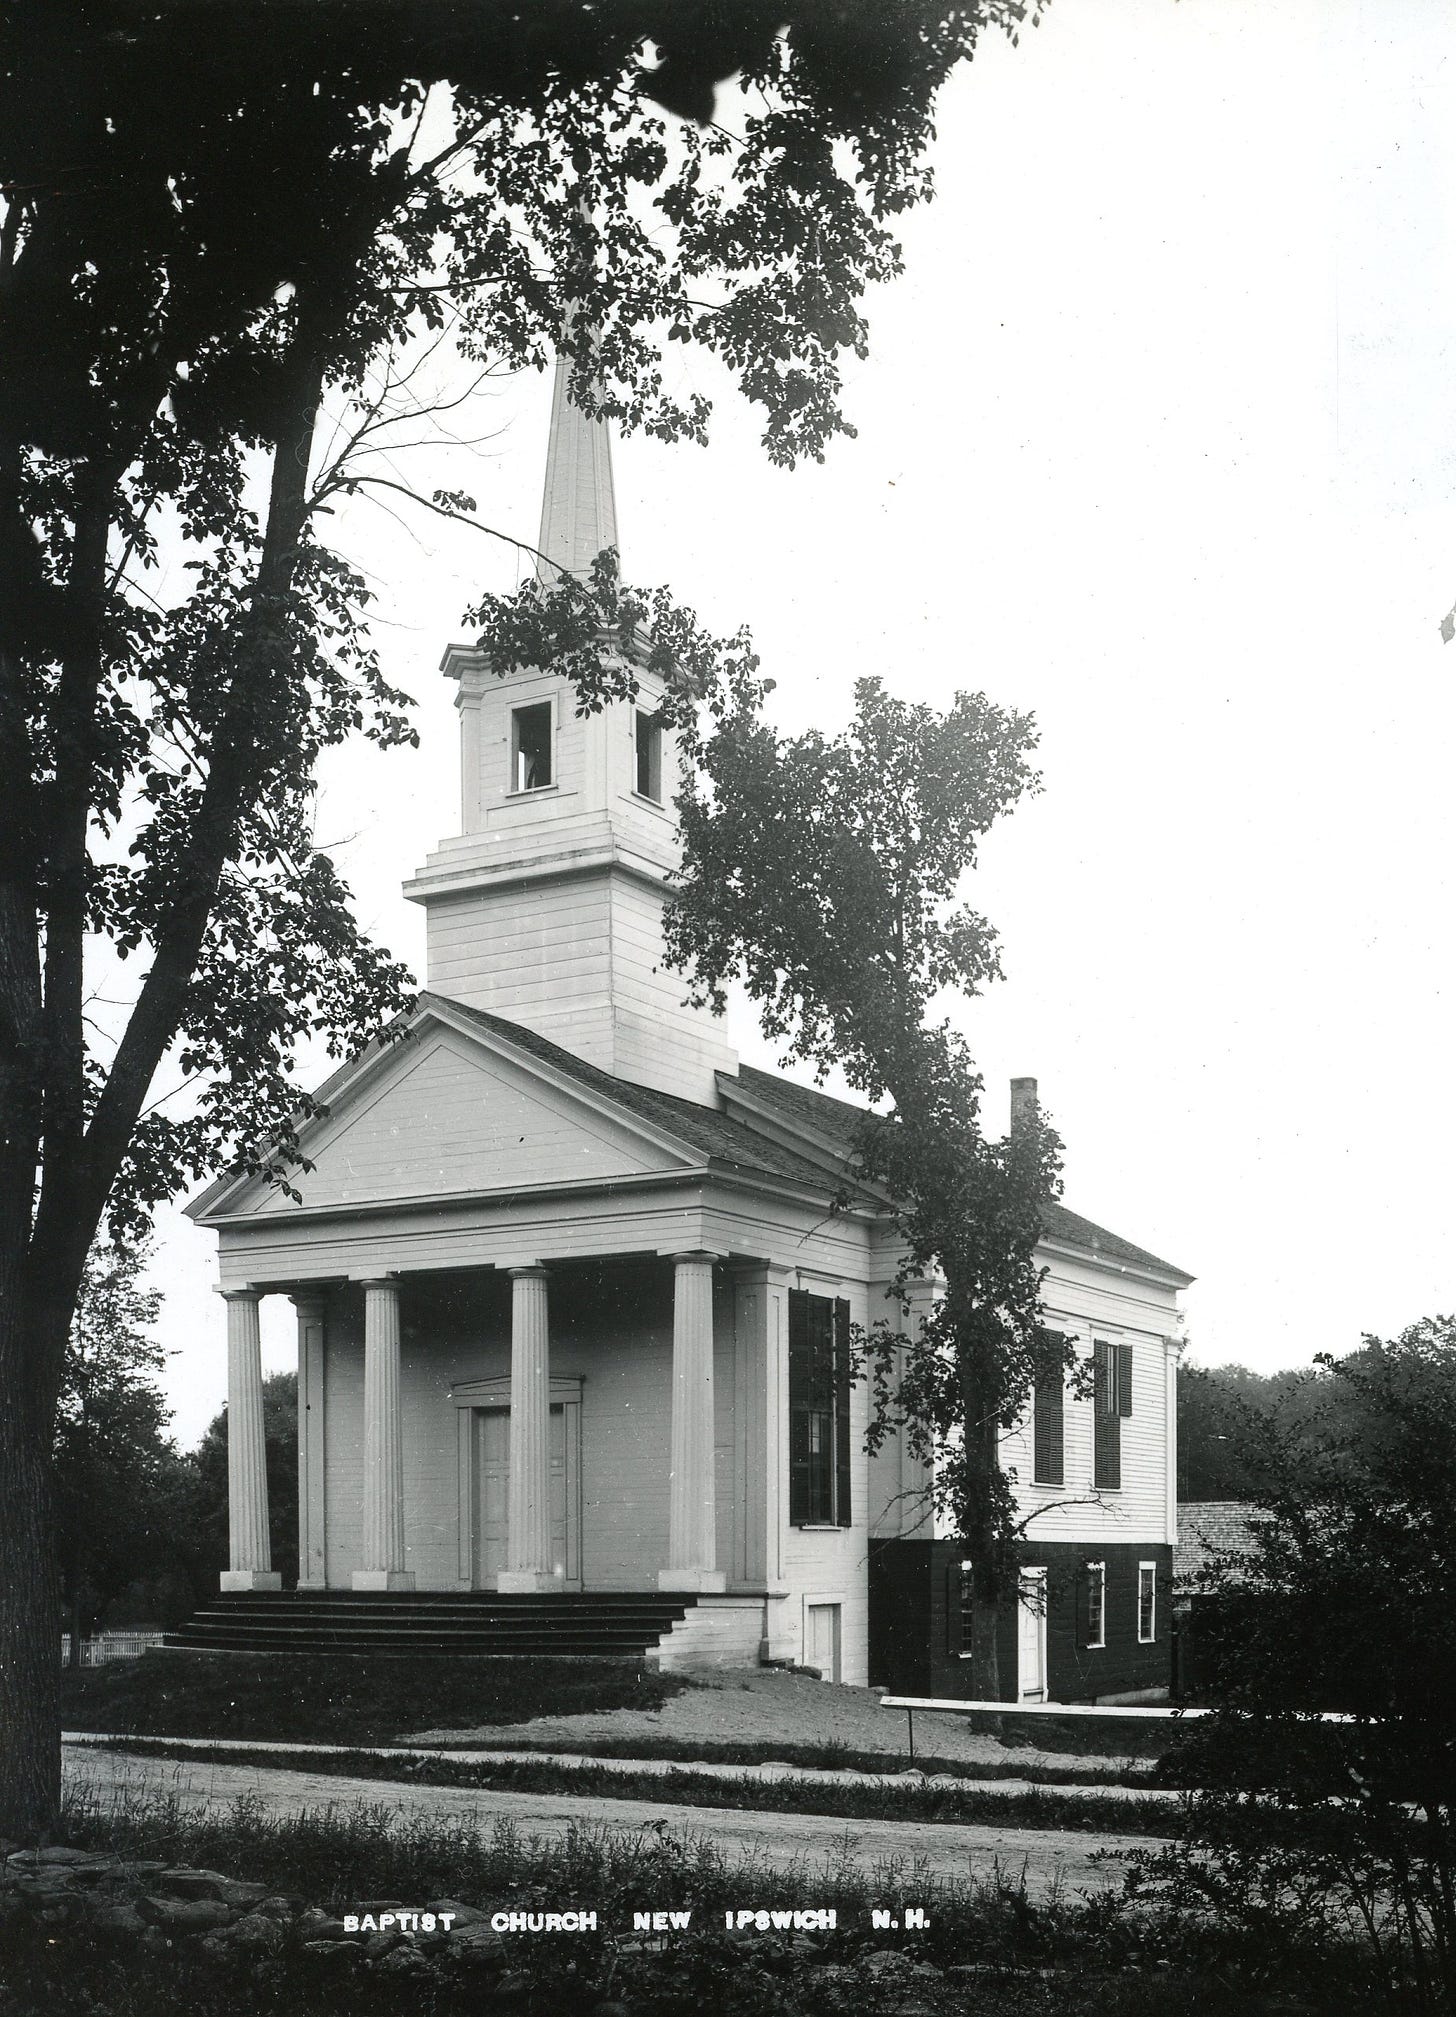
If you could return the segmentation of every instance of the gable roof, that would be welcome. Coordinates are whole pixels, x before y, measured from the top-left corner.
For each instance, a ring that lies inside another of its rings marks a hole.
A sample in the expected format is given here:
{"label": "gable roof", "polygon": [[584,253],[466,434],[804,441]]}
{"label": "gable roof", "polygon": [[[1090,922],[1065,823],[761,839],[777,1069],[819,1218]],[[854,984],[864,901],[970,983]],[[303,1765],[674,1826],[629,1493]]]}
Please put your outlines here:
{"label": "gable roof", "polygon": [[[863,1106],[743,1064],[737,1076],[751,1098],[779,1110],[789,1122],[796,1119],[822,1138],[828,1138],[847,1154],[853,1146],[855,1132],[866,1111]],[[1195,1278],[1181,1269],[1077,1213],[1057,1200],[1045,1205],[1043,1220],[1045,1237],[1089,1253],[1099,1259],[1134,1267],[1152,1268],[1187,1285]]]}
{"label": "gable roof", "polygon": [[610,1075],[525,1026],[426,990],[418,999],[423,1009],[437,1002],[446,1009],[624,1108],[722,1166],[811,1184],[818,1191],[825,1187],[823,1167],[718,1110]]}

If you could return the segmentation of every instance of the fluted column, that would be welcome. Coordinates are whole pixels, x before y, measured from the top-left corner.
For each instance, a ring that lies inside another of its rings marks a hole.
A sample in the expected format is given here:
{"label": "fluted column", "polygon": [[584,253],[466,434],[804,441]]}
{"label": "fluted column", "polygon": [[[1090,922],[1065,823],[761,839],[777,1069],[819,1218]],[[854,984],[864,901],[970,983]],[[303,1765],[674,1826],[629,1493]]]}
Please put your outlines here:
{"label": "fluted column", "polygon": [[400,1336],[398,1284],[389,1278],[365,1282],[364,1416],[364,1455],[362,1565],[351,1576],[355,1590],[394,1590],[414,1588],[414,1574],[405,1568],[405,1554],[400,1397]]}
{"label": "fluted column", "polygon": [[228,1377],[227,1435],[230,1568],[220,1574],[222,1591],[279,1590],[282,1577],[271,1569],[259,1319],[259,1292],[252,1290],[222,1291],[227,1307]]}
{"label": "fluted column", "polygon": [[299,1590],[313,1590],[326,1588],[325,1465],[324,1425],[326,1328],[329,1301],[325,1291],[312,1289],[292,1295],[297,1317],[297,1405],[298,1427]]}
{"label": "fluted column", "polygon": [[726,1574],[716,1567],[715,1431],[713,1305],[713,1255],[702,1251],[675,1255],[671,1447],[669,1487],[669,1565],[658,1573],[659,1589],[709,1592],[726,1590]]}
{"label": "fluted column", "polygon": [[512,1282],[512,1319],[507,1554],[506,1567],[498,1574],[497,1587],[501,1592],[532,1592],[562,1587],[553,1570],[551,1539],[550,1412],[548,1281],[545,1269],[530,1267],[510,1270]]}

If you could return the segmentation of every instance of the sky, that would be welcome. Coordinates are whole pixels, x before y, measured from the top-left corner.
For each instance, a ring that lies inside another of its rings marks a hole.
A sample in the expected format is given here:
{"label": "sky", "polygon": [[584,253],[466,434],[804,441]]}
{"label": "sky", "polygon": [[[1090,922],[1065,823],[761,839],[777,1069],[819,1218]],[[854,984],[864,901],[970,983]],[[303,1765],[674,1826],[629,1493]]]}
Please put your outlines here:
{"label": "sky", "polygon": [[[614,462],[624,570],[637,583],[666,582],[715,629],[753,629],[784,730],[843,725],[859,675],[931,703],[970,687],[1037,716],[1043,790],[989,836],[968,894],[1000,929],[1006,978],[962,1018],[987,1082],[987,1125],[1004,1127],[1009,1077],[1031,1073],[1066,1145],[1066,1202],[1198,1277],[1185,1299],[1193,1361],[1275,1370],[1456,1306],[1453,862],[1456,653],[1438,634],[1456,591],[1456,14],[1441,0],[1061,0],[1015,46],[989,40],[938,107],[935,203],[903,220],[906,274],[869,300],[870,354],[846,375],[854,438],[791,474],[768,465],[751,411],[702,359],[675,368],[716,403],[708,449],[619,440]],[[321,778],[319,824],[371,930],[423,976],[424,915],[398,889],[458,819],[458,740],[440,655],[481,590],[513,588],[522,563],[507,542],[362,507],[341,530],[378,594],[376,634],[389,671],[416,699],[419,751],[337,753]],[[160,1221],[156,1260],[175,1434],[188,1445],[223,1403],[226,1362],[213,1239],[171,1211]],[[482,442],[413,473],[424,488],[461,478],[492,526],[534,540],[550,385],[532,374],[483,388],[467,430]],[[263,1303],[266,1368],[294,1364],[292,1306]],[[745,1061],[774,1063],[742,1003],[731,1031]]]}

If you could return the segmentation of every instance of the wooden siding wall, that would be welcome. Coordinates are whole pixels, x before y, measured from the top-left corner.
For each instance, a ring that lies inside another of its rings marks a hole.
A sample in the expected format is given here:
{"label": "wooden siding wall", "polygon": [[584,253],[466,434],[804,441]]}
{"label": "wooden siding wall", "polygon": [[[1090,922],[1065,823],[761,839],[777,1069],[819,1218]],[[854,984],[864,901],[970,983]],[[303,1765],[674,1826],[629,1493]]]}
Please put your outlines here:
{"label": "wooden siding wall", "polygon": [[[1158,1543],[1105,1543],[1094,1545],[1028,1545],[1025,1566],[1047,1568],[1048,1695],[1055,1701],[1086,1702],[1168,1690],[1172,1672],[1171,1550]],[[949,1541],[889,1540],[875,1543],[870,1558],[871,1628],[870,1682],[896,1693],[925,1693],[951,1700],[970,1697],[969,1664],[960,1654],[959,1549]],[[1106,1645],[1098,1649],[1085,1646],[1076,1581],[1088,1560],[1101,1560],[1106,1566]],[[999,1622],[998,1637],[1003,1700],[1015,1700],[1017,1691],[1015,1605],[1009,1603]],[[1157,1577],[1155,1639],[1144,1645],[1137,1638],[1138,1565],[1153,1560]]]}
{"label": "wooden siding wall", "polygon": [[[543,1094],[541,1082],[501,1059],[484,1063],[481,1051],[456,1032],[436,1027],[400,1045],[368,1103],[348,1106],[309,1143],[313,1169],[296,1173],[292,1180],[305,1205],[318,1207],[368,1202],[385,1195],[402,1199],[538,1184],[567,1174],[576,1179],[638,1174],[663,1165],[664,1153],[579,1106],[573,1110]],[[253,1208],[262,1215],[276,1212],[279,1196],[259,1185]]]}
{"label": "wooden siding wall", "polygon": [[1024,1512],[1046,1506],[1027,1533],[1033,1543],[1100,1538],[1171,1545],[1170,1513],[1175,1504],[1176,1452],[1170,1429],[1169,1382],[1176,1379],[1176,1360],[1164,1342],[1177,1326],[1176,1290],[1136,1278],[1113,1266],[1052,1254],[1043,1294],[1050,1328],[1073,1336],[1079,1359],[1089,1361],[1094,1340],[1131,1347],[1133,1413],[1120,1421],[1121,1485],[1097,1493],[1093,1485],[1093,1398],[1063,1393],[1063,1485],[1039,1485],[1034,1482],[1034,1428],[1030,1413],[1002,1442],[1002,1466],[1016,1472],[1016,1497]]}
{"label": "wooden siding wall", "polygon": [[[667,1478],[670,1444],[671,1268],[666,1264],[601,1272],[560,1270],[551,1284],[551,1372],[582,1380],[581,1477],[583,1583],[595,1589],[647,1589],[667,1558]],[[421,1589],[459,1588],[459,1442],[452,1383],[509,1374],[509,1281],[483,1273],[446,1290],[406,1284],[402,1307],[401,1400],[404,1431],[406,1562]],[[326,1395],[328,1573],[331,1586],[346,1586],[360,1556],[362,1491],[362,1301],[345,1291],[332,1299],[328,1332]],[[732,1441],[732,1377],[717,1404],[728,1412],[728,1442]]]}
{"label": "wooden siding wall", "polygon": [[439,897],[430,902],[427,920],[427,984],[443,996],[526,1025],[603,1070],[611,1070],[611,902],[609,877],[605,874]]}
{"label": "wooden siding wall", "polygon": [[[841,1613],[841,1679],[847,1684],[864,1685],[867,1679],[869,1647],[868,1552],[870,1485],[864,1438],[868,1422],[868,1393],[862,1382],[851,1389],[850,1406],[852,1524],[845,1527],[797,1527],[790,1525],[787,1468],[787,1308],[776,1355],[775,1404],[784,1432],[780,1444],[782,1479],[780,1501],[782,1584],[786,1596],[770,1608],[770,1648],[772,1656],[807,1662],[805,1611],[810,1603],[838,1603]],[[849,1300],[852,1322],[866,1323],[867,1297],[863,1284],[825,1277],[802,1268],[793,1272],[793,1283],[815,1294]]]}
{"label": "wooden siding wall", "polygon": [[713,1073],[736,1064],[722,1019],[686,1005],[684,979],[666,967],[663,944],[665,892],[633,876],[606,870],[434,898],[428,907],[427,982],[440,994],[525,1025],[607,1072],[707,1103],[717,1099]]}

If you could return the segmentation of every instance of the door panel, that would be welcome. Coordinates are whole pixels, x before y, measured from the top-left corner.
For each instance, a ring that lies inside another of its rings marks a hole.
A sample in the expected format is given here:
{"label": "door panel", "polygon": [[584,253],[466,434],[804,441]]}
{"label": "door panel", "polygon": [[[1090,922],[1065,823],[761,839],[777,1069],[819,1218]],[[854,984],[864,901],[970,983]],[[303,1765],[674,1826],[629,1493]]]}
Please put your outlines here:
{"label": "door panel", "polygon": [[[508,1407],[493,1407],[474,1410],[474,1583],[477,1588],[492,1588],[507,1559],[510,1462]],[[577,1406],[553,1403],[549,1415],[552,1566],[567,1588],[580,1586]]]}
{"label": "door panel", "polygon": [[825,1603],[807,1605],[807,1637],[808,1643],[806,1664],[818,1669],[824,1679],[838,1683],[841,1677],[841,1605]]}
{"label": "door panel", "polygon": [[1046,1699],[1046,1573],[1043,1568],[1022,1572],[1017,1612],[1018,1700],[1038,1703]]}

